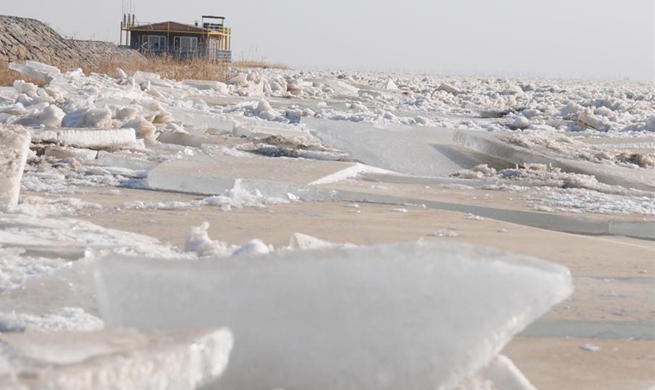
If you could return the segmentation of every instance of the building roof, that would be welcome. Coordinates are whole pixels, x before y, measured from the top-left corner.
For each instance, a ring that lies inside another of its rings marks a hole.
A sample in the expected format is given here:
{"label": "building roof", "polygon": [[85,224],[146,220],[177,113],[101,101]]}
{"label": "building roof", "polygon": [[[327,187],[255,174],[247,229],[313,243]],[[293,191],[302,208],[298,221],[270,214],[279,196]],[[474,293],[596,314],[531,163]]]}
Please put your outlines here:
{"label": "building roof", "polygon": [[213,31],[211,30],[200,27],[176,22],[170,21],[165,22],[155,23],[152,24],[136,25],[127,28],[127,30],[132,31],[154,31],[165,32],[170,31],[180,32],[199,33],[197,34],[205,33]]}

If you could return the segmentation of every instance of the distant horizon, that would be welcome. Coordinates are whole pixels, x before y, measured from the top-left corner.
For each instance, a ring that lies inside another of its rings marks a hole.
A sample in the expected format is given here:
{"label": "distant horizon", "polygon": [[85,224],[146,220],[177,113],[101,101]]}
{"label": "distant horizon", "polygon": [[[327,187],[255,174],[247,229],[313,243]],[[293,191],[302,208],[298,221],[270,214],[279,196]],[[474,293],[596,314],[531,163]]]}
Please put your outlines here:
{"label": "distant horizon", "polygon": [[81,0],[61,0],[54,12],[48,0],[32,0],[28,2],[0,2],[0,14],[36,19],[49,25],[62,36],[72,39],[106,41],[118,44],[121,9],[134,8],[138,20],[156,22],[171,20],[191,24],[205,13],[226,16],[226,25],[233,28],[232,52],[234,60],[249,60],[284,64],[294,69],[359,71],[452,76],[598,80],[627,80],[641,82],[655,82],[655,5],[652,0],[575,0],[504,0],[491,4],[481,0],[465,0],[455,3],[440,1],[428,3],[417,0],[403,1],[335,0],[328,4],[309,4],[292,0],[269,1],[255,0],[248,4],[230,2],[218,8],[207,0],[200,0],[180,9],[174,4],[162,4],[153,0],[131,0],[131,4],[121,0],[99,0],[92,5],[95,10],[85,19],[86,11],[79,11]]}

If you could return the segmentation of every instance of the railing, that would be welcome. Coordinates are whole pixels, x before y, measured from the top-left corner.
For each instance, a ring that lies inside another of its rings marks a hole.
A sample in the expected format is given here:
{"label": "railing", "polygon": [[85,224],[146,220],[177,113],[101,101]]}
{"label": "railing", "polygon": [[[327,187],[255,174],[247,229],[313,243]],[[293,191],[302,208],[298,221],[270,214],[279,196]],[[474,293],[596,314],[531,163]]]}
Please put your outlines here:
{"label": "railing", "polygon": [[145,55],[168,56],[172,58],[185,60],[190,59],[205,59],[218,62],[232,62],[231,51],[229,50],[205,50],[202,46],[195,50],[187,50],[173,47],[169,47],[161,49],[150,49],[143,47],[121,45],[120,48],[136,50]]}

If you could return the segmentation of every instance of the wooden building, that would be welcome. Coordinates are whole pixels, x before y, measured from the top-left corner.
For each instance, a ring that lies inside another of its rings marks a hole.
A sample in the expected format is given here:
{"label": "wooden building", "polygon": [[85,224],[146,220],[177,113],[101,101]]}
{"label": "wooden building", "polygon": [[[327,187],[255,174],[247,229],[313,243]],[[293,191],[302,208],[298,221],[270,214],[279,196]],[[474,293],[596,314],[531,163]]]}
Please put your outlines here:
{"label": "wooden building", "polygon": [[125,15],[121,24],[121,44],[146,54],[159,55],[169,55],[175,58],[185,59],[196,58],[203,58],[214,61],[231,62],[231,29],[224,24],[225,17],[215,16],[202,16],[202,22],[191,25],[171,21],[156,23],[139,23],[135,21],[134,15]]}

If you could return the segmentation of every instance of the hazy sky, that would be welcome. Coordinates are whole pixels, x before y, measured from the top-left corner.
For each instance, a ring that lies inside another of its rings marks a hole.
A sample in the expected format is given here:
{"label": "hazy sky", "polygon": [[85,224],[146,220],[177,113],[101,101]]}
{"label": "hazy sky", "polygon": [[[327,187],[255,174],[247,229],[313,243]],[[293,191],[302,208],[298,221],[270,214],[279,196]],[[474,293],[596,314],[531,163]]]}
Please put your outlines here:
{"label": "hazy sky", "polygon": [[[655,79],[655,0],[649,0],[403,0],[262,0],[236,1],[196,0],[132,0],[138,22],[155,22],[172,20],[191,24],[203,14],[226,15],[226,24],[233,28],[233,58],[279,62],[298,67],[414,71],[447,74],[480,74],[563,77]],[[118,41],[122,0],[0,0],[0,14],[32,17],[48,23],[63,35],[77,38]]]}

